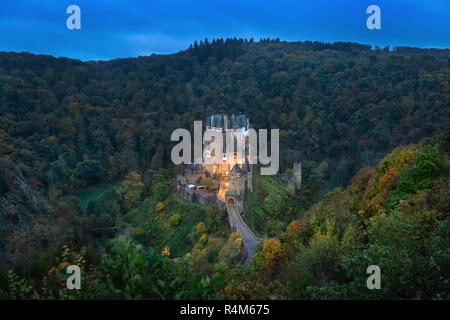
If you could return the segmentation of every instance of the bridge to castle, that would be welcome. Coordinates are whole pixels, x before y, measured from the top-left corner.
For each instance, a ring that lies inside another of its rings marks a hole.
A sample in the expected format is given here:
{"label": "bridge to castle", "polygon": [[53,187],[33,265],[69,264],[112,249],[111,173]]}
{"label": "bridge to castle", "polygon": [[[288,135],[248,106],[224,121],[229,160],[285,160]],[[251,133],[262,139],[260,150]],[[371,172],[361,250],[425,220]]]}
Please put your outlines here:
{"label": "bridge to castle", "polygon": [[245,265],[249,263],[256,252],[256,248],[258,244],[263,240],[257,237],[244,221],[236,207],[236,205],[233,198],[228,198],[226,204],[230,225],[233,232],[237,231],[241,236],[246,253],[245,259],[243,263]]}

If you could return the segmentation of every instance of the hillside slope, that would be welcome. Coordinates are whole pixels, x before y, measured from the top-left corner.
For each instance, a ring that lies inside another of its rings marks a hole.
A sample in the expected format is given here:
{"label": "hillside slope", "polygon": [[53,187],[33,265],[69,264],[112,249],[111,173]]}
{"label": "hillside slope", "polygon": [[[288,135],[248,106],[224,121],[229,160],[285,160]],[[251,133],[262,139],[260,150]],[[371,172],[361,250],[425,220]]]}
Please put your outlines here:
{"label": "hillside slope", "polygon": [[[281,236],[266,241],[261,252],[254,258],[254,269],[232,273],[228,284],[222,291],[228,298],[262,298],[271,296],[293,299],[450,299],[448,280],[450,273],[450,129],[445,134],[431,139],[426,139],[419,144],[396,148],[374,168],[369,167],[362,169],[345,190],[339,188],[327,194],[323,200],[309,209],[300,219],[292,221]],[[372,264],[381,268],[381,290],[367,290],[366,283],[368,276],[366,270]],[[254,291],[241,291],[241,285],[248,279],[254,279]]]}

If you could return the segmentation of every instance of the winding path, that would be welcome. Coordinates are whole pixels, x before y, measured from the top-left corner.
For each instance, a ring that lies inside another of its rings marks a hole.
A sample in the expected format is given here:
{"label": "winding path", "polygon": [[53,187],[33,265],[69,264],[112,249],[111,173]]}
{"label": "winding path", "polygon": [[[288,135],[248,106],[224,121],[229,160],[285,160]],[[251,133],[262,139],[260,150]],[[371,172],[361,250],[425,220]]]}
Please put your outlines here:
{"label": "winding path", "polygon": [[245,259],[243,263],[245,265],[249,263],[256,252],[256,247],[261,241],[261,239],[257,237],[244,221],[239,213],[236,208],[234,204],[228,204],[227,208],[231,229],[240,233],[244,246],[246,253]]}

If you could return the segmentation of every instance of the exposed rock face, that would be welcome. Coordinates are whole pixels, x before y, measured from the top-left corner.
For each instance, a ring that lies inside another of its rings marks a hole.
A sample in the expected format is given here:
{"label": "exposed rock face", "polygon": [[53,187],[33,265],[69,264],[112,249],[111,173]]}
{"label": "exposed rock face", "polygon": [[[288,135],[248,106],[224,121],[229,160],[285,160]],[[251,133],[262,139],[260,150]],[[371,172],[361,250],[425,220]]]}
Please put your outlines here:
{"label": "exposed rock face", "polygon": [[4,160],[0,158],[0,221],[4,226],[7,224],[21,222],[26,214],[24,211],[36,211],[43,206],[43,201],[39,197],[32,189],[25,179],[20,173],[16,173],[13,167]]}
{"label": "exposed rock face", "polygon": [[61,213],[56,213],[52,205],[47,203],[44,197],[39,193],[34,191],[22,174],[18,172],[12,163],[0,158],[0,252],[1,262],[11,267],[18,265],[28,265],[33,258],[37,253],[52,250],[62,243],[67,232],[69,223],[67,217],[75,212],[69,210]]}

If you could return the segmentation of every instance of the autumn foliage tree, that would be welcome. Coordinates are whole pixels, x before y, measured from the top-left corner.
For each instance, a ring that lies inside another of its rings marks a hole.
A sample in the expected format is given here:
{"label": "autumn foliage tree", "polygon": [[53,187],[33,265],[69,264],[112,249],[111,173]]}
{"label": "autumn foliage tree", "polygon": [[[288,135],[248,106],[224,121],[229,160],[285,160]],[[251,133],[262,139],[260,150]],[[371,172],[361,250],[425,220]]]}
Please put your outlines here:
{"label": "autumn foliage tree", "polygon": [[206,226],[204,222],[199,222],[196,226],[195,230],[196,230],[197,233],[201,235],[205,233],[206,233],[207,229],[206,230]]}
{"label": "autumn foliage tree", "polygon": [[143,194],[145,186],[141,180],[141,176],[136,172],[132,171],[126,178],[122,183],[122,184],[118,189],[117,187],[117,192],[122,195],[125,203],[124,206],[129,209],[135,207],[139,204],[142,199]]}
{"label": "autumn foliage tree", "polygon": [[278,239],[272,238],[263,242],[262,251],[257,254],[254,259],[257,266],[259,270],[268,275],[271,275],[277,272],[281,266],[285,261],[287,257],[286,249],[282,243]]}

